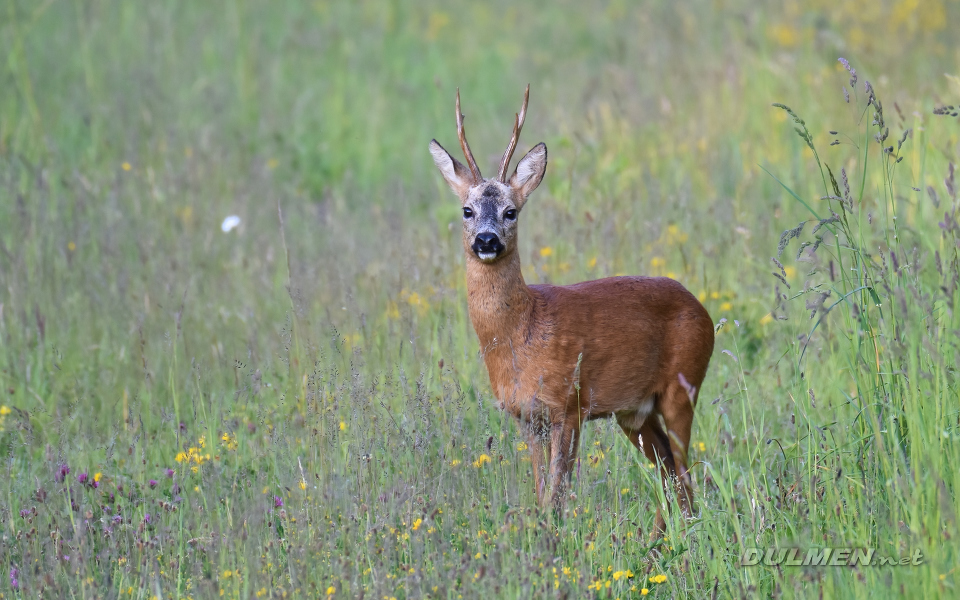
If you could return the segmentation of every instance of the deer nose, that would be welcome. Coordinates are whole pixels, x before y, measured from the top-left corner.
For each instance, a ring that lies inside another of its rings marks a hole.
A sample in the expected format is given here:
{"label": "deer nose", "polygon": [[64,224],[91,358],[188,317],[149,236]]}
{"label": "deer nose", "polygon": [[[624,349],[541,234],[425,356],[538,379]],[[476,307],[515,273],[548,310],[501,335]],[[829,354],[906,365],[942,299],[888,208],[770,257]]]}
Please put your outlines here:
{"label": "deer nose", "polygon": [[500,242],[496,234],[488,232],[484,232],[477,235],[476,239],[476,243],[480,246],[485,248],[489,247],[491,248]]}
{"label": "deer nose", "polygon": [[489,232],[484,232],[477,235],[473,244],[472,248],[476,254],[489,253],[498,254],[503,251],[504,247],[496,234]]}

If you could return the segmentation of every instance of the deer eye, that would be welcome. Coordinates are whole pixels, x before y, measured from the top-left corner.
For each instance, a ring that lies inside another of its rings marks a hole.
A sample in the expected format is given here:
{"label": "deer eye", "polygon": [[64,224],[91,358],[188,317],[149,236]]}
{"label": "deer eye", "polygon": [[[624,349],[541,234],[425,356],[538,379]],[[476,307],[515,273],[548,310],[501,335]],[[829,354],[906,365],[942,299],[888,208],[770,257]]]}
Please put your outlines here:
{"label": "deer eye", "polygon": [[472,209],[468,207],[464,207],[463,210],[463,216],[466,220],[473,217],[473,213]]}
{"label": "deer eye", "polygon": [[504,214],[504,218],[508,219],[509,220],[515,220],[517,217],[517,213],[516,209],[508,209]]}

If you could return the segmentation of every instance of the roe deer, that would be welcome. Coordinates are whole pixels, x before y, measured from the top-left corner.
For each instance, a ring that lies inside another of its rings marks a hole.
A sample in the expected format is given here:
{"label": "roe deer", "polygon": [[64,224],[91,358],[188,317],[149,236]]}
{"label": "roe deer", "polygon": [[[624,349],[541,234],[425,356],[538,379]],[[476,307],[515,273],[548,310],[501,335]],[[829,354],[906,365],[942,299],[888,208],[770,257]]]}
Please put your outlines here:
{"label": "roe deer", "polygon": [[[521,159],[508,180],[508,167],[522,128],[529,97],[529,84],[495,179],[483,179],[466,139],[458,89],[456,101],[456,118],[459,141],[468,165],[464,166],[433,140],[429,147],[434,161],[447,183],[461,199],[463,215],[462,243],[465,251],[469,312],[499,407],[519,419],[531,452],[536,497],[542,506],[548,501],[542,451],[546,442],[549,453],[550,502],[555,509],[562,508],[572,464],[576,461],[581,425],[586,421],[612,415],[633,444],[654,464],[660,464],[664,487],[674,480],[681,509],[689,516],[692,502],[687,456],[695,404],[714,346],[714,324],[702,304],[676,280],[659,277],[614,277],[565,286],[527,285],[522,275],[517,241],[519,213],[544,176],[547,163],[547,147],[540,142]],[[666,524],[658,507],[655,536],[661,534]]]}

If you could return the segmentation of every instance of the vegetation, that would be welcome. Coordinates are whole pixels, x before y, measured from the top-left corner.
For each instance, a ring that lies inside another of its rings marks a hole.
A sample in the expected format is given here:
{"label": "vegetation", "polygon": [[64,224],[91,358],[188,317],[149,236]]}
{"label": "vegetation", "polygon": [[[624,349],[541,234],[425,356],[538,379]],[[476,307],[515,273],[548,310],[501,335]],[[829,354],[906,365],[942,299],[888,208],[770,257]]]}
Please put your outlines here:
{"label": "vegetation", "polygon": [[[6,1],[0,12],[0,437],[4,476],[0,482],[0,598],[158,598],[789,597],[951,596],[957,594],[960,472],[958,144],[957,1],[843,0],[760,4],[738,0],[693,3],[563,2],[540,8],[504,2],[196,3]],[[673,510],[662,546],[648,542],[661,492],[655,471],[608,420],[587,426],[570,499],[562,516],[536,508],[525,447],[513,420],[497,412],[466,310],[458,205],[435,171],[426,148],[431,137],[455,148],[453,92],[460,87],[472,146],[488,171],[500,156],[527,81],[532,97],[518,156],[541,139],[550,149],[547,177],[520,217],[526,281],[568,283],[618,274],[667,274],[697,293],[718,325],[717,349],[697,409],[691,456],[700,514],[686,522]],[[880,557],[923,557],[919,565],[831,567],[741,566],[747,550],[810,548],[873,548]],[[229,214],[241,217],[235,230],[220,229]]]}

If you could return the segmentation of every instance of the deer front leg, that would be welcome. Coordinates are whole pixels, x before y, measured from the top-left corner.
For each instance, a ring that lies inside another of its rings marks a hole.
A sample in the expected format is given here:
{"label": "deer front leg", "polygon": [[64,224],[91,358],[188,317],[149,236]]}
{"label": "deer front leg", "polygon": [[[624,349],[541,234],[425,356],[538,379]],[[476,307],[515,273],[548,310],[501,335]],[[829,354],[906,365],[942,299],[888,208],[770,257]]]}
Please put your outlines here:
{"label": "deer front leg", "polygon": [[[541,428],[532,423],[525,423],[523,428],[527,445],[530,452],[534,483],[534,489],[538,504],[542,505],[546,487],[546,473],[544,455],[544,436]],[[550,449],[548,443],[547,452],[549,453]]]}
{"label": "deer front leg", "polygon": [[574,445],[579,442],[579,422],[575,419],[566,419],[562,422],[551,424],[551,460],[550,469],[551,491],[551,506],[558,511],[563,509],[568,482],[568,476],[576,456]]}

